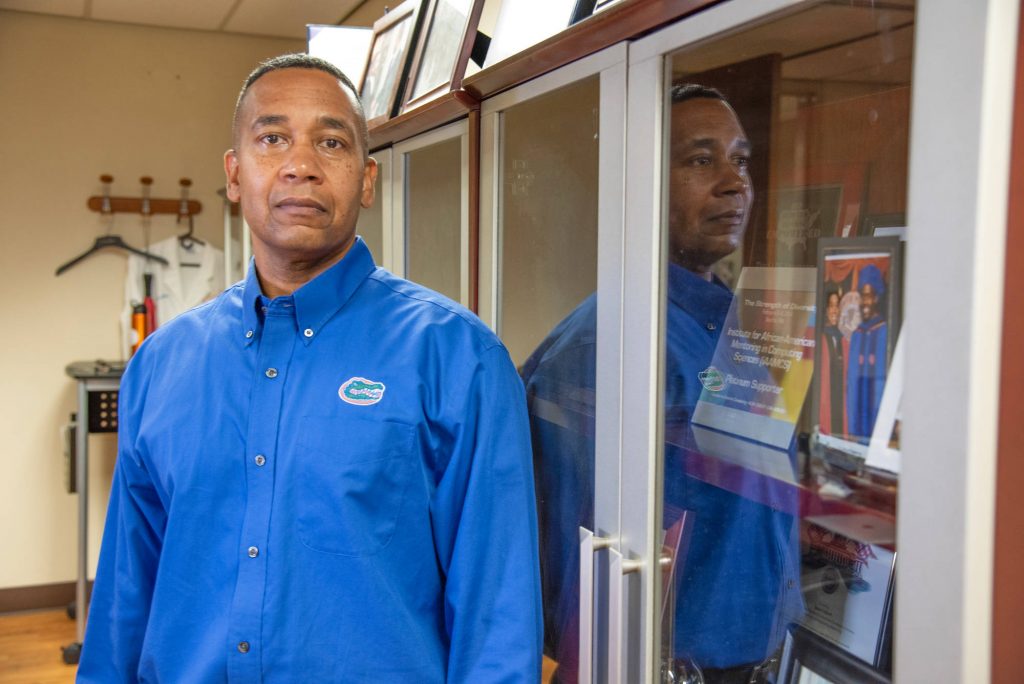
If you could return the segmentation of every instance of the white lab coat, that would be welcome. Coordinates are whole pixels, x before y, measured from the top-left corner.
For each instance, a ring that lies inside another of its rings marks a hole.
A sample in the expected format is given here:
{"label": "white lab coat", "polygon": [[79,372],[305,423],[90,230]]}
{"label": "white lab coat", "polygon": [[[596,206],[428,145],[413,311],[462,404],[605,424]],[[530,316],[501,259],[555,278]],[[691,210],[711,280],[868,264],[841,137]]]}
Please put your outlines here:
{"label": "white lab coat", "polygon": [[156,306],[156,318],[158,328],[178,315],[216,296],[225,289],[224,256],[221,250],[208,244],[193,243],[190,250],[183,247],[178,238],[174,236],[148,246],[148,252],[168,260],[167,266],[136,255],[129,255],[125,287],[125,301],[121,319],[122,325],[122,348],[123,358],[128,359],[135,337],[131,322],[133,305],[143,301],[145,297],[143,274],[149,273],[153,274],[151,294]]}

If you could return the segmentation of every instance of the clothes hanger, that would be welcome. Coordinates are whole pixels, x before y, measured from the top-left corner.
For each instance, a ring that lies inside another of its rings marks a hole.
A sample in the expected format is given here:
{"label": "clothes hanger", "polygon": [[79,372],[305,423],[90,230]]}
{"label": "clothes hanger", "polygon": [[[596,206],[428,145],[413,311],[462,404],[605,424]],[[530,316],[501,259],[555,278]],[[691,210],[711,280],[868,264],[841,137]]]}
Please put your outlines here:
{"label": "clothes hanger", "polygon": [[[95,242],[88,250],[57,268],[55,275],[59,276],[93,254],[103,249],[110,248],[120,249],[143,257],[148,261],[155,261],[164,265],[168,264],[167,260],[161,257],[128,245],[120,235],[116,235],[108,233],[96,238]],[[110,216],[112,221],[113,212],[110,197],[110,187],[113,177],[108,175],[102,175],[101,180],[104,190],[101,212],[104,216]],[[148,211],[148,194],[144,199],[144,207],[143,211],[144,217]],[[148,186],[152,179],[144,178],[143,185]],[[108,230],[112,224],[108,224]]]}
{"label": "clothes hanger", "polygon": [[55,275],[59,276],[85,259],[95,253],[106,248],[112,248],[121,249],[145,258],[149,261],[154,261],[166,265],[168,264],[167,260],[159,256],[131,246],[124,242],[120,235],[115,235],[110,234],[97,237],[92,247],[78,256],[57,268]]}
{"label": "clothes hanger", "polygon": [[[182,219],[187,217],[188,223],[188,231],[184,234],[178,236],[179,243],[184,250],[190,252],[198,245],[205,246],[205,242],[194,235],[194,215],[189,211],[188,198],[188,189],[191,185],[191,180],[187,178],[181,178],[179,182],[181,189],[181,196],[178,220],[179,224]],[[181,261],[179,265],[183,267],[190,267],[199,268],[202,264]]]}
{"label": "clothes hanger", "polygon": [[[188,221],[188,230],[185,234],[178,236],[179,241],[186,250],[191,250],[195,244],[205,245],[204,241],[194,235],[194,215],[189,211],[188,196],[188,189],[193,182],[188,178],[181,178],[179,182],[181,189],[181,201],[178,218],[178,222],[187,217]],[[192,264],[182,264],[185,265],[194,265]]]}
{"label": "clothes hanger", "polygon": [[[193,215],[188,215],[188,223],[189,227],[186,233],[178,236],[178,240],[183,248],[189,251],[191,251],[197,244],[205,246],[206,243],[202,240],[194,235],[194,226]],[[182,264],[185,265],[194,265],[192,264]]]}

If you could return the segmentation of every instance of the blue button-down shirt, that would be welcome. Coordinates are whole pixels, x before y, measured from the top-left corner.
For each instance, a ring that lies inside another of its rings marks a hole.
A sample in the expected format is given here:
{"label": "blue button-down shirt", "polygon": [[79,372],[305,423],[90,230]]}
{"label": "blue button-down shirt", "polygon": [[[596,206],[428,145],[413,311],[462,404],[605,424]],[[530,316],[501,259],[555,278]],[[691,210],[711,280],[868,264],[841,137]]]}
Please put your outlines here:
{"label": "blue button-down shirt", "polygon": [[134,357],[122,381],[119,454],[78,681],[224,682],[535,682],[540,672],[541,629],[536,529],[529,437],[522,386],[502,344],[478,319],[457,304],[378,268],[360,239],[341,261],[288,297],[263,298],[253,267],[244,282],[155,332]]}

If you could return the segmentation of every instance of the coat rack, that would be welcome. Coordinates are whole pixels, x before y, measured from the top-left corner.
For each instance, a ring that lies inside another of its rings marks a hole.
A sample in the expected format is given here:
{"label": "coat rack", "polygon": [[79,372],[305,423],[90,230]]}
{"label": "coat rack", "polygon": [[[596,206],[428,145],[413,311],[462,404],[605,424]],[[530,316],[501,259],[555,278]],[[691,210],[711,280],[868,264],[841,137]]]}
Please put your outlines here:
{"label": "coat rack", "polygon": [[150,216],[156,214],[170,214],[182,218],[196,215],[203,210],[200,201],[188,199],[188,189],[193,182],[187,178],[180,179],[181,195],[180,199],[151,198],[149,194],[153,179],[147,176],[140,178],[142,193],[140,197],[111,197],[110,192],[110,185],[114,179],[111,175],[104,174],[99,177],[104,186],[104,195],[90,197],[87,202],[88,209],[102,214],[125,213],[134,213]]}

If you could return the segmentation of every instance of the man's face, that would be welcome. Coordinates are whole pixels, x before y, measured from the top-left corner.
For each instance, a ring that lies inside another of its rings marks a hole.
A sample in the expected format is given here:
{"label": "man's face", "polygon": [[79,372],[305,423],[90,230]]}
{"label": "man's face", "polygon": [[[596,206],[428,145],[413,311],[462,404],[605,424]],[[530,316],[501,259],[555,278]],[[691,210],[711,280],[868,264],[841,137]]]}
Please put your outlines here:
{"label": "man's face", "polygon": [[696,98],[671,106],[671,165],[669,185],[669,238],[672,261],[692,271],[705,274],[712,264],[730,254],[740,245],[748,220],[753,195],[748,170],[751,146],[735,114],[729,105],[718,99]]}
{"label": "man's face", "polygon": [[837,293],[831,293],[828,297],[826,308],[826,315],[828,324],[832,326],[837,326],[839,321],[840,305],[839,297]]}
{"label": "man's face", "polygon": [[228,196],[232,201],[240,201],[243,214],[251,229],[255,256],[285,260],[295,263],[321,263],[344,253],[353,244],[359,208],[372,206],[377,168],[374,159],[366,157],[358,134],[360,123],[347,90],[333,76],[315,69],[290,68],[269,72],[252,84],[239,111],[235,149],[224,154]]}
{"label": "man's face", "polygon": [[862,319],[868,320],[877,314],[877,295],[874,288],[869,284],[865,284],[860,289],[860,300]]}

